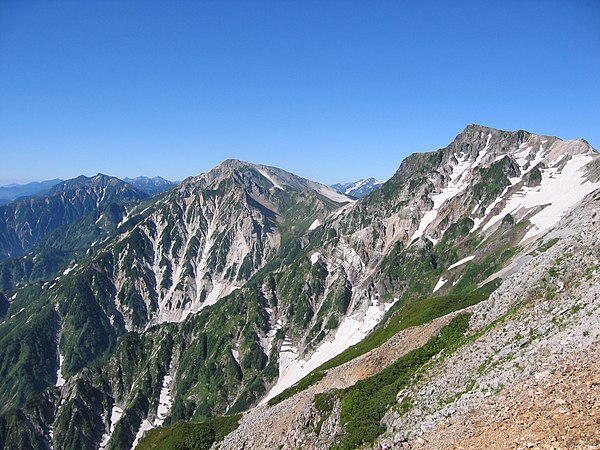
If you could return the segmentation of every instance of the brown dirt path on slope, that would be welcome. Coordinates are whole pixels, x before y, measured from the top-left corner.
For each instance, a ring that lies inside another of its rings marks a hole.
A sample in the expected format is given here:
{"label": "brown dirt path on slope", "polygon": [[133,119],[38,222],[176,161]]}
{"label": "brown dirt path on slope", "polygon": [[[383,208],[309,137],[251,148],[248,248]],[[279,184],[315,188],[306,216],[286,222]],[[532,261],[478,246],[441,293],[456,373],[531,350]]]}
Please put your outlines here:
{"label": "brown dirt path on slope", "polygon": [[590,348],[572,355],[564,360],[550,372],[542,372],[485,401],[475,409],[442,422],[434,429],[411,442],[408,447],[415,449],[459,449],[463,450],[472,449],[600,449],[600,344],[596,344]]}

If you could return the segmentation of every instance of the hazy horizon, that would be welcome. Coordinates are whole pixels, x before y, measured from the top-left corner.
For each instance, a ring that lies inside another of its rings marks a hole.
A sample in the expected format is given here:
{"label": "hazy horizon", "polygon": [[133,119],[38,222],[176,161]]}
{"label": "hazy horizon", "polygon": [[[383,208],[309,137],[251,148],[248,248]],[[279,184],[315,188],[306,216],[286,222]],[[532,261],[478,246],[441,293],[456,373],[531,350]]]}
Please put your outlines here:
{"label": "hazy horizon", "polygon": [[599,69],[600,5],[596,1],[503,2],[490,6],[474,1],[455,3],[431,2],[407,3],[348,1],[285,3],[271,1],[171,2],[153,0],[142,5],[124,2],[25,2],[9,1],[0,3],[0,142],[2,153],[0,185],[104,173],[118,177],[157,176],[176,181],[203,173],[229,157],[269,165],[327,184],[373,177],[385,182],[408,154],[444,147],[471,122],[505,130],[520,129],[567,139],[584,138],[596,147],[600,144],[600,84],[596,80]]}

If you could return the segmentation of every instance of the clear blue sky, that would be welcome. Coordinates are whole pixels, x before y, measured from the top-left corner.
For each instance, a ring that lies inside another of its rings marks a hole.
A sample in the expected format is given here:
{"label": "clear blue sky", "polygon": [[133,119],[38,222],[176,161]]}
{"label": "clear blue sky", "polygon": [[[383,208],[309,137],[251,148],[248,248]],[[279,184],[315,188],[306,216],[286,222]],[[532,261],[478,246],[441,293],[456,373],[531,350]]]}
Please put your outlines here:
{"label": "clear blue sky", "polygon": [[327,184],[370,176],[386,180],[408,154],[444,147],[470,122],[506,129],[522,129],[569,139],[583,137],[600,149],[600,1],[348,1],[69,1],[0,1],[0,184],[105,173],[118,176],[159,175],[175,180],[206,171],[228,157],[277,166]]}

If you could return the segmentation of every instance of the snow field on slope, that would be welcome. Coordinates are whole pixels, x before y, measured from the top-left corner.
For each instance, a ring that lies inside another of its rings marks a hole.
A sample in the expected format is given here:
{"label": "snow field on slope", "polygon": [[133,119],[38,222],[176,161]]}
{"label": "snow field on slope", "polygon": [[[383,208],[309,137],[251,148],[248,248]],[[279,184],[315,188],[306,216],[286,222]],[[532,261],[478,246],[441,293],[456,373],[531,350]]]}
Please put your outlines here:
{"label": "snow field on slope", "polygon": [[[148,420],[147,418],[143,420],[137,433],[131,448],[133,450],[148,430],[161,426],[170,411],[172,405],[171,386],[174,378],[166,374],[163,379],[159,400],[159,405],[156,413],[156,417],[153,423]],[[111,428],[111,435],[112,433],[112,426]]]}
{"label": "snow field on slope", "polygon": [[349,347],[358,343],[380,322],[386,311],[393,306],[397,299],[390,303],[381,304],[376,300],[372,300],[371,304],[364,313],[364,317],[360,317],[360,312],[344,318],[336,332],[333,340],[322,343],[314,353],[306,360],[299,357],[297,348],[293,346],[289,340],[284,341],[279,354],[280,367],[278,381],[259,404],[264,404],[269,400],[297,382],[321,365],[336,356]]}
{"label": "snow field on slope", "polygon": [[278,189],[283,190],[284,188],[278,183],[269,175],[267,171],[261,168],[257,167],[257,169],[263,177],[264,177],[273,184],[273,187]]}
{"label": "snow field on slope", "polygon": [[60,387],[64,385],[66,380],[63,378],[62,373],[62,369],[64,361],[64,359],[63,355],[59,353],[59,366],[57,369],[56,378],[56,382],[55,387]]}
{"label": "snow field on slope", "polygon": [[440,289],[448,280],[442,276],[441,276],[433,290],[433,294],[434,293]]}
{"label": "snow field on slope", "polygon": [[315,219],[311,225],[309,226],[308,230],[311,231],[317,228],[321,225],[321,221],[320,223],[319,219]]}
{"label": "snow field on slope", "polygon": [[311,265],[313,265],[318,262],[320,255],[320,253],[318,252],[314,252],[310,257]]}
{"label": "snow field on slope", "polygon": [[475,257],[475,255],[471,255],[471,256],[466,257],[456,262],[449,266],[447,270],[451,270],[452,269],[468,262],[474,259]]}
{"label": "snow field on slope", "polygon": [[103,434],[99,449],[100,450],[104,450],[113,433],[117,423],[123,415],[123,409],[115,405],[114,405],[111,412],[110,425],[109,430]]}
{"label": "snow field on slope", "polygon": [[468,180],[463,180],[465,174],[470,166],[468,155],[460,155],[462,160],[455,154],[454,156],[458,162],[452,169],[452,173],[447,187],[443,188],[439,194],[430,197],[434,204],[432,209],[428,211],[422,216],[419,227],[410,239],[411,242],[422,236],[426,229],[436,218],[441,207],[444,203],[458,194],[468,186]]}
{"label": "snow field on slope", "polygon": [[593,183],[586,179],[583,169],[593,158],[588,155],[573,155],[560,172],[555,166],[542,170],[542,185],[533,188],[525,186],[509,198],[501,212],[495,216],[483,227],[484,232],[508,214],[513,214],[524,208],[532,208],[536,206],[548,205],[529,219],[532,225],[523,238],[521,242],[546,231],[553,225],[573,206],[584,197],[599,187],[600,183]]}

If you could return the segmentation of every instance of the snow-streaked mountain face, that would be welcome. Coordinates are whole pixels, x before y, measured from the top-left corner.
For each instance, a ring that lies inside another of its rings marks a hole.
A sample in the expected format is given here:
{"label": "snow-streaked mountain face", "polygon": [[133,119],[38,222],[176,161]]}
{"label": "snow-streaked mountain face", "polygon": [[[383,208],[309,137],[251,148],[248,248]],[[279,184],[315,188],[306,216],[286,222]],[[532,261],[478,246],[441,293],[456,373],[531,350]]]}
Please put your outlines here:
{"label": "snow-streaked mountain face", "polygon": [[[419,297],[456,292],[492,279],[505,265],[519,266],[527,260],[526,252],[520,251],[559,221],[569,209],[600,185],[598,177],[598,154],[584,140],[568,141],[522,132],[506,132],[474,125],[468,127],[448,147],[429,153],[412,155],[403,162],[396,174],[377,191],[316,227],[322,234],[337,237],[323,240],[306,255],[311,264],[322,266],[325,287],[342,281],[348,288],[346,317],[339,320],[340,327],[312,351],[309,336],[299,341],[290,340],[279,356],[286,361],[285,369],[279,368],[284,383],[278,383],[268,396],[273,396],[314,369],[311,359],[317,360],[324,351],[330,358],[354,343],[346,338],[346,330],[355,319],[360,322],[350,334],[365,336],[379,320],[374,321],[370,327],[364,326],[378,309],[383,313],[399,298],[406,302]],[[340,343],[334,351],[329,348],[332,342]],[[312,300],[317,309],[320,301]]]}
{"label": "snow-streaked mountain face", "polygon": [[[132,230],[120,238],[112,247],[114,260],[114,282],[117,295],[117,308],[125,319],[128,329],[165,322],[178,322],[212,304],[241,286],[279,251],[282,237],[279,225],[310,223],[323,216],[330,210],[351,200],[324,186],[295,176],[279,169],[229,160],[204,175],[186,180],[170,195],[141,214],[142,219],[134,217],[129,220],[139,221]],[[135,266],[139,274],[132,285],[131,268],[131,251],[136,253]],[[128,304],[132,293],[145,303]]]}
{"label": "snow-streaked mountain face", "polygon": [[[59,412],[37,420],[35,428],[19,422],[25,430],[53,428],[55,448],[66,442],[85,442],[84,447],[129,448],[145,429],[178,420],[239,412],[277,394],[308,372],[363,338],[392,312],[426,296],[469,293],[482,284],[512,272],[526,262],[546,230],[587,193],[600,186],[597,153],[584,141],[568,141],[522,132],[506,132],[475,125],[467,127],[447,148],[408,157],[392,178],[366,197],[356,202],[330,188],[275,168],[229,160],[204,175],[187,179],[160,199],[151,199],[130,212],[119,226],[118,236],[99,245],[90,258],[45,285],[27,287],[6,296],[10,302],[0,329],[0,348],[10,348],[30,317],[43,331],[44,359],[33,351],[26,366],[14,365],[9,381],[0,390],[0,399],[15,401],[15,392],[42,395],[41,385],[61,391],[43,399]],[[76,419],[88,425],[75,430],[64,425]],[[42,367],[32,376],[27,367]],[[55,365],[48,357],[55,353]]]}
{"label": "snow-streaked mountain face", "polygon": [[35,245],[40,243],[52,232],[60,227],[73,223],[95,209],[111,203],[125,204],[138,202],[147,196],[128,184],[116,178],[100,174],[93,177],[82,176],[55,184],[44,196],[29,197],[20,199],[0,208],[0,259],[11,257],[20,256]]}
{"label": "snow-streaked mountain face", "polygon": [[355,182],[343,183],[338,183],[330,186],[338,191],[350,196],[357,198],[362,198],[381,186],[383,183],[373,178],[366,178]]}

